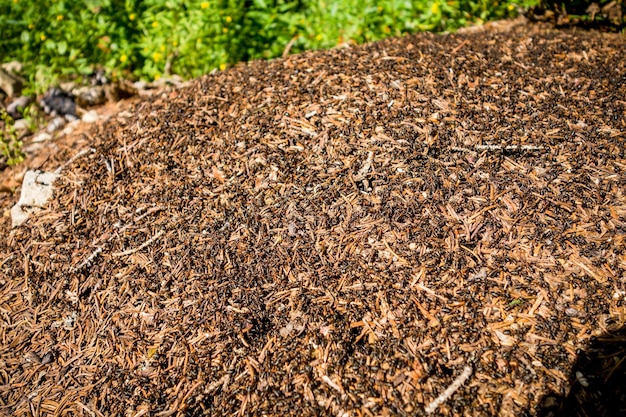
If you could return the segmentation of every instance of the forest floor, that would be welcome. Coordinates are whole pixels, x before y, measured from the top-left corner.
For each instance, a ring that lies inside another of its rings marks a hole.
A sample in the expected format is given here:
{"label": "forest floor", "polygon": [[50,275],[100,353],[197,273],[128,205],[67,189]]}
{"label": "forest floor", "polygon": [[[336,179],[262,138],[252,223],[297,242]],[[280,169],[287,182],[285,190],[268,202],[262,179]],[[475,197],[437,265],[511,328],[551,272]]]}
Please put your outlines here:
{"label": "forest floor", "polygon": [[[21,416],[333,415],[337,416],[434,415],[454,416],[617,415],[626,408],[626,235],[626,41],[624,36],[517,22],[449,35],[421,34],[369,44],[241,65],[150,97],[110,106],[107,119],[34,148],[26,162],[1,174],[0,216],[0,415]],[[61,167],[52,202],[21,226],[12,228],[9,210],[20,194],[8,192],[27,168],[52,171]]]}

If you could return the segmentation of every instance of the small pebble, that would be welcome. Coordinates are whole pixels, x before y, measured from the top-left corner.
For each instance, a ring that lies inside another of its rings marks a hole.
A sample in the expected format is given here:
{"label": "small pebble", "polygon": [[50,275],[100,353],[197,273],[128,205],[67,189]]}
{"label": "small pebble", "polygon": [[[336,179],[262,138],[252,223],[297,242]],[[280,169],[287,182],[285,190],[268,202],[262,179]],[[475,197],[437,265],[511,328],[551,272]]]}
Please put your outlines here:
{"label": "small pebble", "polygon": [[16,131],[24,131],[29,130],[30,127],[30,123],[25,119],[19,119],[14,122],[14,127]]}
{"label": "small pebble", "polygon": [[50,121],[46,129],[48,133],[52,133],[58,130],[65,125],[66,121],[63,117],[56,117]]}
{"label": "small pebble", "polygon": [[21,96],[10,103],[7,107],[7,111],[14,119],[18,119],[22,117],[22,110],[30,104],[32,100],[29,96]]}
{"label": "small pebble", "polygon": [[38,143],[48,141],[53,137],[48,133],[44,132],[41,132],[39,133],[33,137],[32,142],[34,143]]}
{"label": "small pebble", "polygon": [[63,135],[68,135],[72,133],[76,127],[78,123],[78,120],[76,120],[71,122],[66,125],[62,132]]}
{"label": "small pebble", "polygon": [[98,114],[96,111],[92,110],[87,112],[83,115],[82,120],[83,121],[87,123],[92,123],[96,122],[99,118]]}

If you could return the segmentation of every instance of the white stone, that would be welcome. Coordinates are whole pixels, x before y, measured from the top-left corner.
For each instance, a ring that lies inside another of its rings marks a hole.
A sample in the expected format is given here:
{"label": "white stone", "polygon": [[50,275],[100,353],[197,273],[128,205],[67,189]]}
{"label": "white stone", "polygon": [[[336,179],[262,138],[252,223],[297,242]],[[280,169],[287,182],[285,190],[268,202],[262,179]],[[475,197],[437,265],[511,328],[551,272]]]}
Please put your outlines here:
{"label": "white stone", "polygon": [[53,138],[52,137],[49,133],[43,132],[41,132],[39,133],[33,137],[32,142],[34,143],[38,143],[47,141]]}
{"label": "white stone", "polygon": [[22,185],[20,198],[17,204],[11,209],[12,223],[12,227],[16,227],[24,223],[31,213],[35,213],[43,208],[53,194],[53,183],[59,175],[54,173],[37,171],[27,171],[24,177]]}
{"label": "white stone", "polygon": [[72,133],[78,125],[79,121],[80,120],[74,120],[66,125],[63,129],[61,133],[63,135],[68,135]]}
{"label": "white stone", "polygon": [[25,119],[19,119],[14,122],[14,127],[16,131],[22,131],[29,130],[30,126],[29,122]]}
{"label": "white stone", "polygon": [[46,130],[47,128],[48,133],[52,133],[57,130],[58,130],[66,124],[66,120],[62,117],[55,117],[55,118],[51,120],[48,124]]}
{"label": "white stone", "polygon": [[82,121],[88,123],[92,123],[96,122],[99,118],[98,113],[94,110],[92,110],[85,113],[82,118]]}

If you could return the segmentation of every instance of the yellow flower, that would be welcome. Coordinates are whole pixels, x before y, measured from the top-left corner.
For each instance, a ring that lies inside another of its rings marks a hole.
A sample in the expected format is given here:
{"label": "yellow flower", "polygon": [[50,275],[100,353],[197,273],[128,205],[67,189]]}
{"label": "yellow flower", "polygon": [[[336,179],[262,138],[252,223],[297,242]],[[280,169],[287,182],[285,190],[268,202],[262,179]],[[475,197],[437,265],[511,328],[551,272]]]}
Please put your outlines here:
{"label": "yellow flower", "polygon": [[434,1],[431,7],[431,13],[436,14],[438,14],[440,10],[440,6],[438,2]]}
{"label": "yellow flower", "polygon": [[17,4],[18,2],[18,0],[13,0],[13,3]]}
{"label": "yellow flower", "polygon": [[378,6],[377,8],[377,12],[380,13],[383,11],[383,7],[382,6]]}
{"label": "yellow flower", "polygon": [[323,38],[324,37],[320,34],[318,34],[315,39],[318,41],[321,41]]}
{"label": "yellow flower", "polygon": [[34,27],[34,26],[31,22],[28,26],[28,28],[32,30]]}
{"label": "yellow flower", "polygon": [[389,34],[391,32],[391,28],[390,30],[389,26],[385,26],[387,25],[383,26],[383,31],[384,33]]}
{"label": "yellow flower", "polygon": [[224,71],[227,67],[228,66],[224,63],[221,63],[219,67],[221,71]]}
{"label": "yellow flower", "polygon": [[157,23],[156,21],[152,23],[152,27],[155,28],[157,28],[159,24],[158,25],[158,21]]}
{"label": "yellow flower", "polygon": [[125,54],[120,57],[120,62],[124,63],[126,62],[128,58],[127,55],[125,55]]}
{"label": "yellow flower", "polygon": [[56,17],[57,21],[60,21],[64,19],[64,16],[62,15],[57,15]]}
{"label": "yellow flower", "polygon": [[45,34],[41,34],[40,36],[40,40],[43,41],[45,41],[47,38]]}
{"label": "yellow flower", "polygon": [[157,80],[161,78],[161,75],[158,73],[156,73],[154,77],[154,80]]}
{"label": "yellow flower", "polygon": [[129,20],[134,21],[136,17],[136,14],[133,13],[129,15]]}
{"label": "yellow flower", "polygon": [[178,43],[175,39],[172,43],[173,46],[176,47],[178,46]]}
{"label": "yellow flower", "polygon": [[230,23],[231,21],[232,23],[232,17],[230,16],[226,16],[225,18],[226,22]]}
{"label": "yellow flower", "polygon": [[223,33],[227,33],[228,32],[228,28],[223,28],[222,31],[223,29]]}
{"label": "yellow flower", "polygon": [[154,63],[155,62],[159,62],[161,60],[162,56],[163,55],[157,52],[156,52],[152,55]]}
{"label": "yellow flower", "polygon": [[201,5],[201,9],[207,9],[209,7],[209,3],[207,2],[202,2]]}
{"label": "yellow flower", "polygon": [[161,45],[160,47],[160,51],[164,52],[166,49],[165,45]]}
{"label": "yellow flower", "polygon": [[512,4],[509,4],[507,8],[508,8],[509,11],[513,11],[515,8],[516,7]]}

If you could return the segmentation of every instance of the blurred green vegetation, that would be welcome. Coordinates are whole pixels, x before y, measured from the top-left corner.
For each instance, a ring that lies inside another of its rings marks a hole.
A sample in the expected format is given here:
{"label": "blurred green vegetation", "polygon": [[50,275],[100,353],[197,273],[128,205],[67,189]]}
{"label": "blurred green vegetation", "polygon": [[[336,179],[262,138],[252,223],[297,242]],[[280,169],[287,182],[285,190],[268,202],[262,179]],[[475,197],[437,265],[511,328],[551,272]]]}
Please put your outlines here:
{"label": "blurred green vegetation", "polygon": [[243,61],[281,56],[287,47],[291,53],[332,47],[345,42],[357,44],[419,31],[451,31],[464,26],[516,15],[519,7],[526,8],[535,4],[536,0],[298,0],[60,0],[0,0],[0,58],[2,62],[17,61],[23,63],[28,92],[41,92],[51,84],[85,75],[102,68],[114,78],[129,78],[153,80],[167,74],[178,74],[186,78],[193,77]]}
{"label": "blurred green vegetation", "polygon": [[0,157],[4,157],[5,161],[3,162],[10,166],[17,164],[23,161],[23,155],[21,151],[22,143],[18,138],[17,133],[14,127],[13,120],[9,114],[4,109],[0,109],[0,120],[3,124],[0,124]]}

